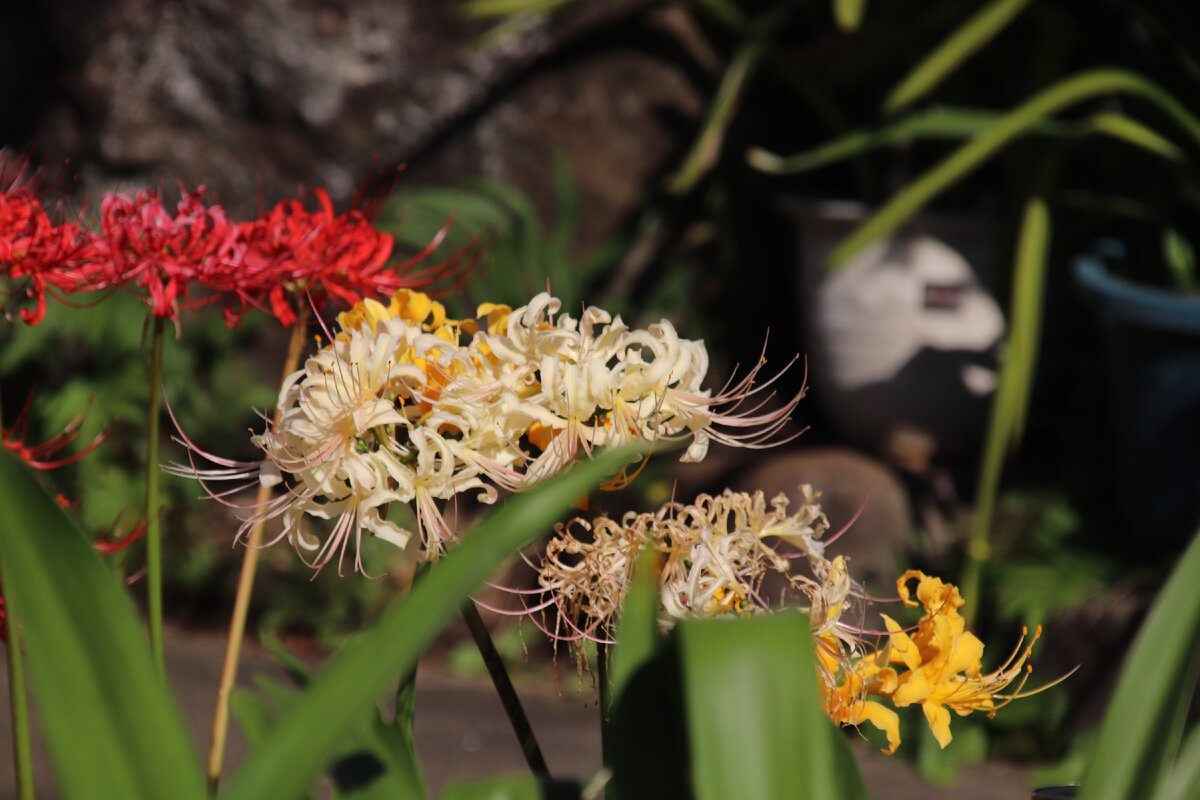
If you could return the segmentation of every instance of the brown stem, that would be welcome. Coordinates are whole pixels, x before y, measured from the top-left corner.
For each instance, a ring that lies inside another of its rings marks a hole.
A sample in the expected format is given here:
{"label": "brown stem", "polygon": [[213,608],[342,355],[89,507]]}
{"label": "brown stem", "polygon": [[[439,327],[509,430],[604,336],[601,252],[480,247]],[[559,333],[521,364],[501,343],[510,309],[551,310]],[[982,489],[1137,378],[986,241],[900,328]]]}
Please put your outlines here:
{"label": "brown stem", "polygon": [[[236,680],[240,654],[263,534],[265,521],[261,521],[252,527],[246,539],[241,570],[235,598],[213,720],[206,769],[210,793],[215,795],[221,775],[229,721],[229,699]],[[304,346],[306,315],[302,314],[293,326],[280,383],[297,369]],[[269,501],[271,488],[260,483],[255,506],[259,507]],[[284,409],[280,407],[275,410],[273,425],[279,424]]]}

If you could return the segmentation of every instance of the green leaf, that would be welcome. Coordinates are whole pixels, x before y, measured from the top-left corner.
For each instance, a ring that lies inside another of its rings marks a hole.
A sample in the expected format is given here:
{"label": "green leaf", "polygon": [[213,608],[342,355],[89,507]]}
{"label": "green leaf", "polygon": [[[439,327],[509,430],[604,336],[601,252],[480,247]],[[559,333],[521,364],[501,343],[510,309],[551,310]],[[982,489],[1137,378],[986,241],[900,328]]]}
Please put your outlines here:
{"label": "green leaf", "polygon": [[971,17],[948,38],[905,76],[888,95],[883,104],[885,114],[892,114],[928,93],[940,83],[962,63],[993,38],[1028,4],[1031,0],[992,0]]}
{"label": "green leaf", "polygon": [[855,32],[860,26],[866,9],[866,0],[833,0],[833,12],[838,28],[844,32]]}
{"label": "green leaf", "polygon": [[[913,114],[879,128],[854,130],[808,151],[785,157],[755,147],[747,152],[747,161],[755,168],[775,174],[791,174],[819,168],[866,152],[893,144],[918,139],[957,139],[974,135],[994,124],[1003,114],[992,110],[963,107],[934,107]],[[1066,126],[1042,126],[1047,132],[1067,130]]]}
{"label": "green leaf", "polygon": [[623,604],[616,636],[617,645],[613,647],[610,679],[612,684],[611,697],[614,703],[618,702],[625,686],[636,671],[651,658],[659,647],[662,637],[659,631],[658,616],[661,600],[658,577],[658,572],[655,568],[658,555],[652,548],[643,546]]}
{"label": "green leaf", "polygon": [[1050,243],[1050,212],[1044,197],[1035,196],[1028,199],[1024,209],[1015,260],[1010,315],[1010,334],[1007,358],[1012,366],[1005,378],[1011,383],[1004,396],[1009,405],[1004,412],[1009,417],[1007,440],[1008,447],[1014,448],[1023,436],[1033,385],[1043,312],[1045,279]]}
{"label": "green leaf", "polygon": [[1084,120],[1085,127],[1091,131],[1104,134],[1142,148],[1150,152],[1173,161],[1184,161],[1185,156],[1182,150],[1175,144],[1144,124],[1125,115],[1114,112],[1101,112],[1092,115]]}
{"label": "green leaf", "polygon": [[1196,258],[1195,253],[1189,241],[1173,227],[1168,226],[1164,229],[1162,247],[1164,259],[1171,275],[1173,285],[1177,291],[1189,294],[1193,293],[1197,290],[1196,269]]}
{"label": "green leaf", "polygon": [[[919,140],[958,139],[976,135],[1001,119],[1002,112],[977,108],[940,106],[917,112],[880,128],[854,130],[808,151],[784,157],[760,148],[751,148],[747,153],[747,162],[758,170],[774,174],[793,174],[816,169],[897,143]],[[1077,136],[1081,134],[1103,134],[1142,148],[1156,155],[1175,161],[1185,160],[1184,154],[1177,146],[1136,120],[1113,112],[1103,112],[1091,116],[1074,125],[1054,120],[1044,120],[1030,127],[1027,133],[1057,136]]]}
{"label": "green leaf", "polygon": [[1113,93],[1129,94],[1144,99],[1161,109],[1195,141],[1200,144],[1200,120],[1169,93],[1142,76],[1125,70],[1106,68],[1082,72],[1058,82],[1011,111],[974,137],[902,190],[840,243],[829,256],[829,268],[836,269],[873,241],[889,234],[939,193],[967,175],[1006,145],[1051,115],[1074,104],[1095,96]]}
{"label": "green leaf", "polygon": [[678,171],[668,179],[666,189],[670,194],[681,195],[688,193],[714,167],[721,153],[726,131],[740,103],[741,98],[767,52],[767,43],[764,39],[752,38],[742,44],[733,56],[711,103],[699,133]]}
{"label": "green leaf", "polygon": [[458,7],[458,13],[462,16],[468,18],[485,18],[500,17],[529,12],[548,12],[570,4],[578,0],[469,0]]}
{"label": "green leaf", "polygon": [[741,619],[685,620],[677,626],[691,756],[692,784],[697,800],[774,800],[778,798],[867,798],[865,785],[843,736],[821,710],[809,620],[803,614],[786,612]]}
{"label": "green leaf", "polygon": [[968,558],[960,588],[967,605],[965,613],[969,625],[973,622],[979,606],[982,566],[990,554],[990,533],[1004,462],[1009,451],[1021,438],[1030,400],[1039,341],[1050,227],[1048,206],[1043,196],[1035,195],[1026,200],[1014,264],[1008,340],[991,406],[976,492],[976,500],[969,533]]}
{"label": "green leaf", "polygon": [[[1200,595],[1195,590],[1200,581],[1200,535],[1195,536],[1155,602],[1126,659],[1083,780],[1078,800],[1115,800],[1138,797],[1153,797],[1157,788],[1162,786],[1179,748],[1182,730],[1200,668]],[[1184,754],[1190,770],[1196,744],[1190,740]]]}
{"label": "green leaf", "polygon": [[33,696],[62,797],[71,799],[204,798],[204,780],[191,737],[162,676],[156,671],[135,610],[122,585],[81,532],[17,458],[7,451],[0,454],[0,508],[5,509],[0,541],[0,564],[7,610],[21,621]]}
{"label": "green leaf", "polygon": [[1192,728],[1180,749],[1177,760],[1156,800],[1187,800],[1200,794],[1200,724]]}
{"label": "green leaf", "polygon": [[440,796],[442,800],[578,800],[581,796],[581,787],[577,782],[540,780],[534,776],[509,776],[478,780],[453,782],[446,785]]}
{"label": "green leaf", "polygon": [[423,651],[457,612],[464,599],[498,566],[541,533],[545,532],[572,503],[636,455],[636,449],[623,448],[602,453],[528,493],[510,498],[473,531],[414,587],[410,595],[382,616],[377,623],[329,663],[286,713],[261,747],[231,779],[224,797],[230,800],[258,800],[265,797],[290,798],[298,795],[313,782],[356,720],[384,694],[397,676],[412,668]]}

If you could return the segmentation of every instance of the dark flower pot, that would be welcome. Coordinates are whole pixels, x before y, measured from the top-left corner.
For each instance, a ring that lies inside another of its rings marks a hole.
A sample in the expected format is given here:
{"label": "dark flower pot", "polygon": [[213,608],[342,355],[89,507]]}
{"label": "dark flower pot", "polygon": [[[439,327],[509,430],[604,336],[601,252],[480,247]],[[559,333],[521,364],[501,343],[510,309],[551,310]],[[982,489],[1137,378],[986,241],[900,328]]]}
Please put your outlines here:
{"label": "dark flower pot", "polygon": [[1075,259],[1074,276],[1103,319],[1109,353],[1110,376],[1108,398],[1111,420],[1108,430],[1097,434],[1114,437],[1118,501],[1124,522],[1133,528],[1141,542],[1159,548],[1182,547],[1200,523],[1200,299],[1130,282],[1114,275],[1110,265],[1123,254],[1118,243],[1107,242],[1091,254]]}

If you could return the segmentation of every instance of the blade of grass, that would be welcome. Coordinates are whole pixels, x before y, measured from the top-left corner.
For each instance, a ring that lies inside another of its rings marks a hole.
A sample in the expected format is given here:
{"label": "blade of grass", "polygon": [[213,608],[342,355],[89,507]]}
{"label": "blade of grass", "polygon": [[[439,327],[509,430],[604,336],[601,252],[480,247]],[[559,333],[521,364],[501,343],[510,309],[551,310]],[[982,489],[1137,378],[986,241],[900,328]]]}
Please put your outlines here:
{"label": "blade of grass", "polygon": [[1095,132],[1104,134],[1142,148],[1173,161],[1185,161],[1185,155],[1179,147],[1147,126],[1132,118],[1115,112],[1101,112],[1092,115],[1085,120],[1083,124]]}
{"label": "blade of grass", "polygon": [[466,780],[453,782],[446,785],[441,794],[442,800],[579,800],[582,796],[580,784],[572,781],[550,781],[530,776],[508,776],[477,780]]}
{"label": "blade of grass", "polygon": [[1195,253],[1189,241],[1173,227],[1168,226],[1164,229],[1162,249],[1165,261],[1169,270],[1174,288],[1181,293],[1190,294],[1195,293],[1197,288],[1196,271],[1196,258]]}
{"label": "blade of grass", "polygon": [[1190,731],[1181,747],[1176,761],[1165,783],[1161,792],[1156,800],[1187,800],[1200,794],[1200,725],[1195,725]]}
{"label": "blade of grass", "polygon": [[720,83],[698,135],[678,171],[669,178],[666,185],[667,192],[674,195],[685,195],[713,168],[720,154],[726,132],[746,88],[752,79],[768,50],[768,43],[764,38],[754,37],[741,44],[733,56]]}
{"label": "blade of grass", "polygon": [[120,583],[82,533],[14,455],[0,452],[0,507],[5,511],[0,537],[0,565],[7,606],[21,620],[32,693],[62,796],[73,800],[121,798],[125,800],[204,797],[203,775],[187,728],[150,653],[135,609]]}
{"label": "blade of grass", "polygon": [[26,680],[24,674],[23,656],[21,650],[20,626],[10,608],[5,616],[6,642],[10,707],[10,716],[13,750],[13,767],[18,800],[35,800],[33,766]]}
{"label": "blade of grass", "polygon": [[973,623],[979,607],[981,572],[991,555],[990,534],[1004,461],[1009,451],[1021,437],[1031,395],[1042,315],[1045,273],[1050,240],[1050,215],[1044,196],[1034,195],[1026,201],[1015,257],[1009,317],[1009,335],[991,408],[988,428],[985,440],[970,527],[964,570],[960,588],[966,604],[964,614],[968,627]]}
{"label": "blade of grass", "polygon": [[461,16],[467,18],[485,18],[506,16],[528,12],[547,12],[570,4],[578,0],[469,0],[458,6],[457,13]]}
{"label": "blade of grass", "polygon": [[[962,107],[939,106],[917,112],[879,128],[854,130],[807,151],[788,156],[782,156],[760,148],[747,150],[747,162],[758,170],[774,174],[793,174],[813,170],[884,147],[909,141],[968,138],[980,133],[1001,119],[1004,113],[991,110]],[[1185,160],[1184,152],[1171,142],[1132,118],[1113,112],[1100,112],[1074,124],[1045,119],[1032,125],[1026,133],[1057,136],[1076,136],[1082,134],[1104,134],[1173,161]]]}
{"label": "blade of grass", "polygon": [[973,15],[938,47],[908,73],[889,93],[883,104],[884,114],[893,114],[931,91],[961,64],[998,34],[1031,0],[992,0]]}
{"label": "blade of grass", "polygon": [[[893,144],[918,139],[962,138],[974,135],[986,129],[1001,117],[1001,113],[992,110],[961,107],[936,107],[920,111],[877,129],[854,130],[827,142],[811,150],[784,157],[756,147],[748,151],[747,160],[753,166],[763,171],[778,174],[792,174],[816,169],[866,152]],[[1059,125],[1059,129],[1065,130],[1066,126]]]}
{"label": "blade of grass", "polygon": [[[1114,800],[1137,797],[1154,797],[1178,751],[1183,727],[1200,666],[1200,595],[1195,590],[1200,581],[1200,535],[1194,537],[1154,604],[1127,657],[1083,778],[1077,800]],[[1195,744],[1190,742],[1185,755],[1190,763]]]}
{"label": "blade of grass", "polygon": [[774,800],[778,798],[867,798],[865,786],[844,738],[824,714],[820,705],[809,620],[800,613],[782,613],[739,619],[685,620],[677,627],[691,755],[693,786],[697,800]]}
{"label": "blade of grass", "polygon": [[511,498],[482,523],[416,585],[410,595],[383,615],[378,622],[331,662],[287,712],[256,753],[234,774],[223,797],[227,800],[257,800],[264,797],[294,797],[310,785],[355,719],[387,690],[396,675],[412,667],[426,647],[456,613],[464,600],[498,565],[547,529],[572,503],[632,458],[638,451],[626,448],[603,453],[527,494]]}
{"label": "blade of grass", "polygon": [[1047,117],[1067,107],[1095,96],[1116,93],[1137,96],[1156,106],[1179,125],[1195,142],[1200,143],[1200,120],[1176,99],[1156,84],[1135,73],[1119,69],[1106,68],[1084,71],[1053,85],[1006,114],[987,130],[981,132],[910,184],[859,226],[833,250],[829,257],[829,268],[836,269],[870,243],[889,234],[936,195],[971,172],[1007,144]]}

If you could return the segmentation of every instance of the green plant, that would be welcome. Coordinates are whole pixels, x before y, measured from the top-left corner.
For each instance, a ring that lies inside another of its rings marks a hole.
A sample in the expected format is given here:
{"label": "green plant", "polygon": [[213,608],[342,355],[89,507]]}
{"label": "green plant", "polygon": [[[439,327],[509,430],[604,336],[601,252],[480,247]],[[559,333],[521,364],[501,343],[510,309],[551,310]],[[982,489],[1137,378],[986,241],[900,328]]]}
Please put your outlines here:
{"label": "green plant", "polygon": [[[136,612],[120,585],[76,527],[20,462],[7,452],[0,455],[0,504],[11,512],[0,535],[0,564],[8,614],[22,621],[26,659],[34,676],[33,692],[62,794],[69,798],[203,798],[205,782],[177,706],[151,660]],[[626,450],[603,454],[531,494],[514,498],[475,531],[455,553],[322,671],[230,781],[223,798],[295,797],[301,795],[339,752],[340,738],[417,658],[466,597],[498,564],[546,528],[573,500],[630,457]]]}

